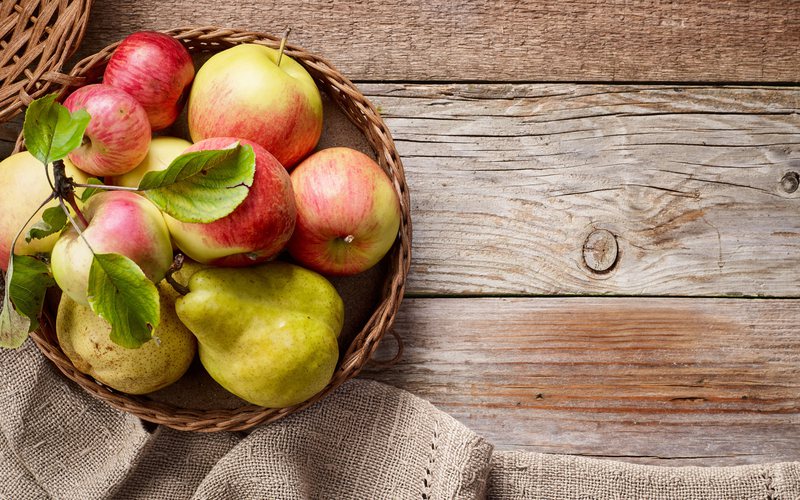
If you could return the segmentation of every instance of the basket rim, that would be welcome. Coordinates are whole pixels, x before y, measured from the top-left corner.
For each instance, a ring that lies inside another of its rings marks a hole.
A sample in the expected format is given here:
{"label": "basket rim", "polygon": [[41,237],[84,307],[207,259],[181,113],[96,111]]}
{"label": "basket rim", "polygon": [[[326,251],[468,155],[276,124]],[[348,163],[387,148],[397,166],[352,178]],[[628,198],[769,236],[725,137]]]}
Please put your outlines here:
{"label": "basket rim", "polygon": [[[250,405],[232,409],[189,409],[150,399],[146,396],[135,396],[116,391],[99,383],[90,376],[78,371],[60,348],[55,333],[55,313],[45,308],[40,328],[30,335],[38,348],[66,378],[75,382],[96,398],[147,421],[179,430],[204,432],[241,431],[263,423],[273,422],[315,404],[346,381],[356,376],[371,358],[384,334],[391,329],[402,299],[411,259],[411,236],[410,199],[402,163],[389,131],[373,104],[359,91],[357,87],[326,60],[292,44],[287,44],[284,53],[292,57],[307,69],[318,85],[366,137],[380,165],[389,176],[400,200],[401,219],[398,237],[387,256],[388,272],[384,279],[381,299],[364,326],[352,339],[327,386],[309,400],[290,407],[274,409]],[[243,43],[255,43],[278,49],[281,40],[274,35],[241,29],[204,26],[175,28],[161,31],[179,40],[192,52],[214,52]],[[60,80],[59,96],[63,98],[70,89],[91,82],[91,72],[105,65],[119,42],[115,42],[77,62],[69,73]],[[24,147],[20,134],[16,150]]]}
{"label": "basket rim", "polygon": [[0,123],[10,120],[22,111],[31,101],[48,93],[53,88],[63,83],[61,71],[62,67],[75,52],[82,41],[86,31],[93,0],[73,0],[66,2],[41,0],[37,2],[3,2],[3,9],[9,20],[14,16],[18,17],[15,24],[4,23],[7,29],[1,34],[6,47],[25,48],[24,53],[13,52],[0,56],[0,67],[5,75],[0,81]]}

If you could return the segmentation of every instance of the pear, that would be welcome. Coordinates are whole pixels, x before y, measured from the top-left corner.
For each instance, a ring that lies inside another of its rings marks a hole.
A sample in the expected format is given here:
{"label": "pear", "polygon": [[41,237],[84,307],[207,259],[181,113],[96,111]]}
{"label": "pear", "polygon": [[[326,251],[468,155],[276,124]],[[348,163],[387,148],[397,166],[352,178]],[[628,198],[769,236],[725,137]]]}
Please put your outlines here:
{"label": "pear", "polygon": [[61,348],[77,369],[93,377],[98,381],[116,390],[131,394],[146,394],[160,389],[178,380],[188,370],[196,351],[196,341],[191,333],[176,316],[174,307],[177,294],[163,281],[160,286],[160,323],[153,333],[154,338],[136,349],[128,349],[113,343],[110,339],[111,326],[88,307],[79,304],[63,293],[59,306],[56,324],[57,337]]}
{"label": "pear", "polygon": [[208,268],[194,273],[189,280],[190,293],[176,300],[176,310],[179,317],[198,339],[200,360],[208,373],[227,390],[252,404],[273,408],[283,408],[305,401],[324,388],[331,379],[338,360],[338,336],[342,330],[344,315],[343,301],[331,283],[317,273],[284,262],[272,262],[265,265],[247,268]]}

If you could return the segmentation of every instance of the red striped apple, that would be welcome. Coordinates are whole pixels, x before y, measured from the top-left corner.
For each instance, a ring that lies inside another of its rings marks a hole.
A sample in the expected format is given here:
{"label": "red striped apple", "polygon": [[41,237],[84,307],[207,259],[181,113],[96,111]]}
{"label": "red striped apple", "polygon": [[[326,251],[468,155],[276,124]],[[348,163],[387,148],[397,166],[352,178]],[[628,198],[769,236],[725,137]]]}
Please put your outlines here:
{"label": "red striped apple", "polygon": [[246,266],[271,259],[283,249],[291,236],[295,225],[296,208],[289,175],[279,162],[259,145],[247,140],[225,137],[202,140],[189,148],[184,152],[223,149],[238,141],[242,144],[252,146],[255,154],[256,168],[253,183],[245,200],[231,214],[210,223],[186,223],[165,215],[168,227],[177,247],[193,260],[201,263],[233,267]]}
{"label": "red striped apple", "polygon": [[[11,244],[15,235],[39,205],[44,200],[53,192],[47,178],[44,165],[26,150],[13,155],[0,162],[0,187],[3,191],[0,201],[0,237],[0,269],[6,270],[9,261]],[[25,241],[23,232],[15,247],[15,255],[30,255],[38,253],[50,253],[58,236],[54,234],[42,239],[32,239],[29,243]],[[81,184],[87,182],[88,177],[69,162],[65,160],[66,174]],[[25,232],[39,221],[44,210],[58,205],[57,201],[50,201],[26,227]]]}
{"label": "red striped apple", "polygon": [[367,270],[379,262],[392,246],[397,237],[400,221],[400,206],[397,194],[389,178],[379,165],[366,155],[353,149],[338,147],[319,151],[302,162],[291,174],[297,209],[297,220],[295,232],[288,246],[291,255],[304,266],[327,275],[351,275]]}
{"label": "red striped apple", "polygon": [[69,159],[81,170],[95,176],[110,176],[123,174],[135,168],[145,158],[151,138],[151,129],[145,110],[136,100],[124,91],[106,84],[94,84],[79,88],[65,100],[64,105],[72,112],[84,108],[92,116],[85,133],[83,144],[68,154]]}
{"label": "red striped apple", "polygon": [[152,130],[161,130],[172,124],[180,113],[182,106],[182,97],[194,78],[194,66],[190,55],[185,47],[173,37],[158,32],[142,31],[133,34],[124,39],[115,50],[106,67],[103,78],[104,83],[121,89],[136,99],[143,107],[148,117]]}
{"label": "red striped apple", "polygon": [[[83,231],[83,235],[96,253],[118,253],[130,258],[139,266],[147,277],[156,283],[163,279],[173,260],[171,243],[166,225],[159,209],[145,198],[134,193],[125,191],[106,191],[94,195],[86,203],[82,211],[89,224]],[[79,304],[88,305],[87,293],[89,273],[93,257],[90,249],[73,227],[69,227],[61,234],[52,251],[51,262],[53,276],[63,292]]]}
{"label": "red striped apple", "polygon": [[316,146],[322,131],[322,103],[320,94],[313,79],[301,65],[286,55],[282,56],[278,67],[279,51],[259,45],[242,44],[218,53],[212,57],[199,69],[189,97],[188,112],[188,123],[192,141],[198,142],[206,138],[228,136],[251,140],[263,147],[288,169],[292,167]]}

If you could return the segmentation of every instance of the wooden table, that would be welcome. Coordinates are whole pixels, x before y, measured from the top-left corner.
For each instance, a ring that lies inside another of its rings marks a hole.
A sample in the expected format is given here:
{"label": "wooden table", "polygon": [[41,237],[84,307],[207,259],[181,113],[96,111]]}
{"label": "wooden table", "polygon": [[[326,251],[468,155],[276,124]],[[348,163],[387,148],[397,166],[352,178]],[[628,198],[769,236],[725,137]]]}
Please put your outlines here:
{"label": "wooden table", "polygon": [[[366,376],[401,387],[429,400],[493,442],[500,448],[606,457],[656,464],[726,465],[800,459],[800,87],[800,3],[776,0],[713,2],[636,0],[629,2],[563,0],[559,2],[367,2],[283,0],[279,2],[118,0],[96,2],[81,54],[88,54],[134,30],[212,24],[280,33],[290,24],[293,42],[328,58],[380,107],[404,160],[413,200],[414,260],[397,328],[407,344],[404,359],[390,370],[368,369]],[[1,129],[6,142],[16,136],[15,124]]]}

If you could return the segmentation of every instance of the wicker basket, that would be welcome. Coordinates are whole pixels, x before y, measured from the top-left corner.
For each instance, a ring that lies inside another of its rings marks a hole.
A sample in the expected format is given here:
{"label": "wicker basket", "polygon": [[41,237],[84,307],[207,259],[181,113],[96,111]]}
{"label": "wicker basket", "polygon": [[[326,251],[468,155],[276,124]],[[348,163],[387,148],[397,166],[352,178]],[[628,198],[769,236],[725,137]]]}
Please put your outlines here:
{"label": "wicker basket", "polygon": [[34,99],[51,92],[54,85],[60,85],[67,82],[59,70],[81,42],[86,28],[92,1],[88,0],[29,0],[3,0],[0,6],[0,123],[9,120]]}
{"label": "wicker basket", "polygon": [[[384,279],[380,301],[369,319],[346,348],[332,379],[325,389],[307,401],[289,408],[271,409],[250,405],[234,409],[214,409],[204,410],[188,409],[156,401],[145,396],[133,396],[118,392],[100,384],[75,368],[59,347],[54,329],[54,307],[46,307],[41,329],[31,335],[41,351],[52,361],[65,376],[79,384],[92,395],[105,401],[111,405],[148,421],[180,430],[207,432],[244,430],[259,424],[272,422],[314,404],[347,380],[355,376],[370,359],[383,335],[390,330],[403,295],[404,285],[409,268],[411,239],[410,203],[403,168],[389,131],[374,107],[350,81],[323,59],[292,45],[287,45],[285,52],[304,66],[316,81],[320,89],[328,95],[365,136],[376,154],[379,163],[389,175],[400,197],[401,215],[400,236],[387,257],[388,269]],[[216,52],[237,44],[254,43],[277,48],[281,41],[274,36],[254,32],[212,27],[176,29],[164,32],[180,40],[192,53]],[[112,44],[97,53],[78,62],[69,75],[58,77],[62,97],[73,88],[97,81],[117,44]]]}

